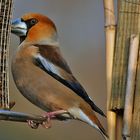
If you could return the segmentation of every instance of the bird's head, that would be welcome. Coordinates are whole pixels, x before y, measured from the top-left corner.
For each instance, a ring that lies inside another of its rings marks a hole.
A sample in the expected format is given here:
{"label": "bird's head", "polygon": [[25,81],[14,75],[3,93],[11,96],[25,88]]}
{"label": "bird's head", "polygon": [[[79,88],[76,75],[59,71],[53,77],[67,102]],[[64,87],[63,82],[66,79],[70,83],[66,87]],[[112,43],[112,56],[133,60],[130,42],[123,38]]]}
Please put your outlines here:
{"label": "bird's head", "polygon": [[27,43],[44,45],[48,44],[49,45],[57,43],[58,41],[57,33],[55,25],[49,18],[43,15],[36,13],[29,13],[22,16],[22,17],[17,19],[12,22],[11,31],[13,33],[20,37],[21,41],[26,40]]}

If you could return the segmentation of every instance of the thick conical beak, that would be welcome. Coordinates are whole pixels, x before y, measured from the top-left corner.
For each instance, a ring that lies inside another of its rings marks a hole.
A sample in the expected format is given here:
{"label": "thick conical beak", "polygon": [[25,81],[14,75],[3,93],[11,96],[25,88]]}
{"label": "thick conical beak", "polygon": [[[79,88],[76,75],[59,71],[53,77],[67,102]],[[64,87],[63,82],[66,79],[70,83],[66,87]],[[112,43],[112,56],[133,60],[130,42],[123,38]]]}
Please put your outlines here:
{"label": "thick conical beak", "polygon": [[20,20],[22,19],[17,19],[13,21],[11,27],[11,32],[16,35],[20,37],[25,36],[26,36],[27,32],[27,26],[25,22],[23,21]]}

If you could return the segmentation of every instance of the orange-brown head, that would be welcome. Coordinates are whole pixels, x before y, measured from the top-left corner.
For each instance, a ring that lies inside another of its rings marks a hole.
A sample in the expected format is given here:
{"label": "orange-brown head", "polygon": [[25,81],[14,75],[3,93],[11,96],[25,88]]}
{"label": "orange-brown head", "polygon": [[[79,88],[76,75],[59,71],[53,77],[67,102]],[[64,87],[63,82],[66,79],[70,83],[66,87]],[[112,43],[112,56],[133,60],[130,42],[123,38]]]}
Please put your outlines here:
{"label": "orange-brown head", "polygon": [[49,44],[57,42],[58,36],[57,38],[57,33],[55,25],[52,21],[52,20],[45,16],[37,13],[28,13],[24,15],[19,19],[16,19],[12,24],[12,33],[16,34],[18,36],[23,40],[21,41],[25,40],[28,43],[34,44],[38,44],[42,45],[45,44]]}

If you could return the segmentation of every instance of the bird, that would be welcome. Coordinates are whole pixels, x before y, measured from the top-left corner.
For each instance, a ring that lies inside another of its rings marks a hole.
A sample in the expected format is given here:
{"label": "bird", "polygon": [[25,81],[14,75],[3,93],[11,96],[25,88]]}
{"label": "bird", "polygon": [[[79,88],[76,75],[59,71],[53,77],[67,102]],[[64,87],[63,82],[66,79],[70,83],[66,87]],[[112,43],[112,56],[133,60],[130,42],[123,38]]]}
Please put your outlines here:
{"label": "bird", "polygon": [[60,45],[57,31],[56,27],[54,23],[51,19],[44,15],[37,13],[26,13],[20,18],[14,20],[11,25],[11,32],[16,35],[20,38],[20,43],[16,50],[15,54],[13,55],[11,67],[13,78],[16,86],[23,96],[29,100],[32,103],[40,108],[46,112],[46,117],[48,117],[48,120],[55,118],[59,120],[63,120],[74,119],[79,120],[88,124],[99,131],[105,139],[108,139],[108,135],[100,122],[94,113],[96,112],[105,117],[105,115],[101,109],[95,105],[95,104],[89,96],[83,87],[79,82],[74,76],[67,62],[64,58],[62,54],[60,49]]}

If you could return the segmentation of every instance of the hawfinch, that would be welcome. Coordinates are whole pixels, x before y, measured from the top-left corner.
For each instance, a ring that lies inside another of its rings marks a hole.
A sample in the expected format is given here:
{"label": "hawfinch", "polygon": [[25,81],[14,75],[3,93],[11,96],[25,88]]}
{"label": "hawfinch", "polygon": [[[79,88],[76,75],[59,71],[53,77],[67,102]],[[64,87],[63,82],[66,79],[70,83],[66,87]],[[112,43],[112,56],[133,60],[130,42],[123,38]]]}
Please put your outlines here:
{"label": "hawfinch", "polygon": [[63,57],[60,51],[57,32],[56,27],[52,21],[47,17],[43,15],[35,13],[29,13],[14,21],[13,20],[12,27],[12,33],[13,33],[20,37],[20,43],[14,56],[12,62],[12,70],[13,78],[17,87],[24,97],[34,104],[47,112],[47,117],[51,118],[55,118],[59,120],[76,119],[84,122],[95,128],[103,135],[106,140],[108,137],[103,127],[97,118],[95,112],[105,116],[103,112],[97,107],[88,95],[85,90],[73,75],[66,61]]}

